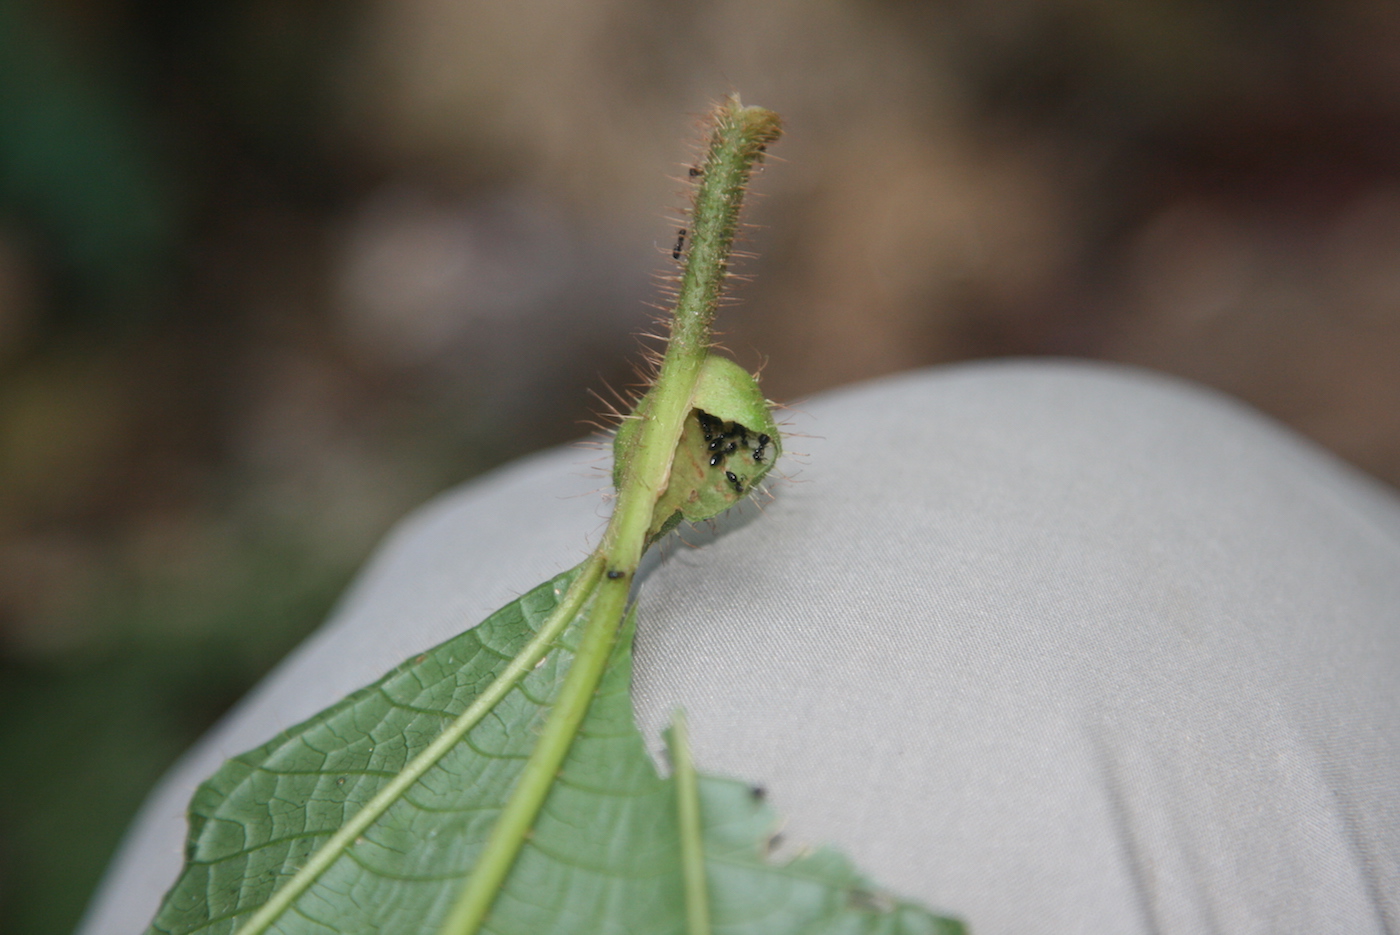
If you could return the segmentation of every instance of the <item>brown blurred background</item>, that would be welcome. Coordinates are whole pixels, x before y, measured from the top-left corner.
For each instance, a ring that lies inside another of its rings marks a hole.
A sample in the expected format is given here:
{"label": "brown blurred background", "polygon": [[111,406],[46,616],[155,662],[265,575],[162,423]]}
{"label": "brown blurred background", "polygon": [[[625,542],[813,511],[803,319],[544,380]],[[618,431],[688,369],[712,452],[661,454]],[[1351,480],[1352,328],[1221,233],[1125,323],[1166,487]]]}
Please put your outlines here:
{"label": "brown blurred background", "polygon": [[604,382],[625,386],[675,231],[670,220],[698,114],[730,89],[783,114],[789,130],[749,212],[752,282],[722,320],[727,345],[778,400],[922,364],[1009,354],[1061,354],[1133,362],[1203,381],[1259,406],[1387,482],[1400,483],[1400,13],[1393,0],[942,0],[667,0],[0,0],[0,757],[0,929],[13,935],[68,932],[145,789],[181,750],[318,621],[386,526],[438,490],[527,451],[580,437]]}

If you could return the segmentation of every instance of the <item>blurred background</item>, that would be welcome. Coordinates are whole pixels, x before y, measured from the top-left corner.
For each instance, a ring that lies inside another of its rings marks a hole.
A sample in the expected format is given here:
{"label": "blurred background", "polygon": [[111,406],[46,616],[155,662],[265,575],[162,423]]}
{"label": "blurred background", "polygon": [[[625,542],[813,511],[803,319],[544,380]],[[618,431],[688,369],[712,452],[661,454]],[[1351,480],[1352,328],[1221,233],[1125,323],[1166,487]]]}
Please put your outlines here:
{"label": "blurred background", "polygon": [[0,930],[13,935],[69,932],[139,799],[170,761],[319,620],[388,525],[434,493],[521,454],[585,435],[603,385],[626,386],[669,254],[698,115],[730,89],[783,114],[789,134],[756,184],[739,303],[721,316],[726,344],[779,401],[913,366],[1002,355],[1071,355],[1141,364],[1214,385],[1274,415],[1377,477],[1400,484],[1400,6],[1389,0],[829,0],[339,0],[0,0],[0,784]]}

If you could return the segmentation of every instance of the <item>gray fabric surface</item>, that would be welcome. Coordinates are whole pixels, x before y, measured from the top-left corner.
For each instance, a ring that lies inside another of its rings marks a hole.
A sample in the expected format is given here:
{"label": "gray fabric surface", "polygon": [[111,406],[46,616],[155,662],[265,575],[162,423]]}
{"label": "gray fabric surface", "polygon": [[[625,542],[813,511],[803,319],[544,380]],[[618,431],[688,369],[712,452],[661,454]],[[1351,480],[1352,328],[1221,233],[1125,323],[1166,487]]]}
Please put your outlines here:
{"label": "gray fabric surface", "polygon": [[[669,545],[643,581],[635,702],[650,743],[675,705],[686,707],[700,768],[764,784],[792,842],[836,843],[883,886],[966,918],[975,933],[1400,933],[1400,503],[1392,493],[1231,400],[1156,375],[1084,364],[1010,362],[918,372],[826,395],[791,414],[791,432],[773,499]],[[222,759],[255,745],[583,558],[604,526],[603,470],[590,453],[568,448],[534,457],[468,485],[421,510],[394,533],[329,622],[176,767],[147,803],[89,914],[85,935],[137,932],[178,870],[185,801]]]}

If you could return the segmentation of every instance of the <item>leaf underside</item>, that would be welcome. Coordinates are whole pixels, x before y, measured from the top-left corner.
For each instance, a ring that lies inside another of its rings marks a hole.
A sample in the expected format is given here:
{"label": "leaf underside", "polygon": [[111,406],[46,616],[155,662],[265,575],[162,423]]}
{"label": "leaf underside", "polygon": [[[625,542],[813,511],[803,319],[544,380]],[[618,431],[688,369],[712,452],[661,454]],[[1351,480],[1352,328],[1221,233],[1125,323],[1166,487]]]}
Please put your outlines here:
{"label": "leaf underside", "polygon": [[[149,930],[158,933],[232,933],[348,819],[454,719],[527,642],[570,584],[577,568],[537,587],[475,627],[404,663],[376,682],[224,766],[198,790],[191,803],[186,865]],[[631,624],[620,634],[609,668],[549,796],[484,926],[492,933],[683,934],[685,927],[674,782],[657,774],[633,720],[630,696]],[[542,663],[330,865],[268,931],[286,933],[433,933],[447,913],[515,783],[573,657],[576,621]],[[960,924],[878,894],[835,852],[826,850],[779,865],[764,856],[775,818],[743,783],[701,776],[699,791],[714,935],[782,935],[786,933],[961,933]]]}

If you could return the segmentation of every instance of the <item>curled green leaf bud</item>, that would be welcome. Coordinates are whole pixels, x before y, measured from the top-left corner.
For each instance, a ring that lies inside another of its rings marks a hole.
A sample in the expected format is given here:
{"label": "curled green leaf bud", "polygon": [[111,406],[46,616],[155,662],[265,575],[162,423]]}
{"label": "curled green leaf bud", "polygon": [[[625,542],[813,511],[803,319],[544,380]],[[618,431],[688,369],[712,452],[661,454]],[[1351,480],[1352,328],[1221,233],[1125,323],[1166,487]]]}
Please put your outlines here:
{"label": "curled green leaf bud", "polygon": [[[754,377],[729,359],[710,353],[703,362],[670,469],[666,486],[656,501],[649,535],[653,540],[676,526],[682,520],[697,521],[712,518],[741,500],[768,474],[781,452],[781,439],[770,408]],[[643,398],[632,415],[619,427],[614,444],[615,453],[614,482],[619,484],[633,450],[641,421],[649,416],[650,396]]]}

